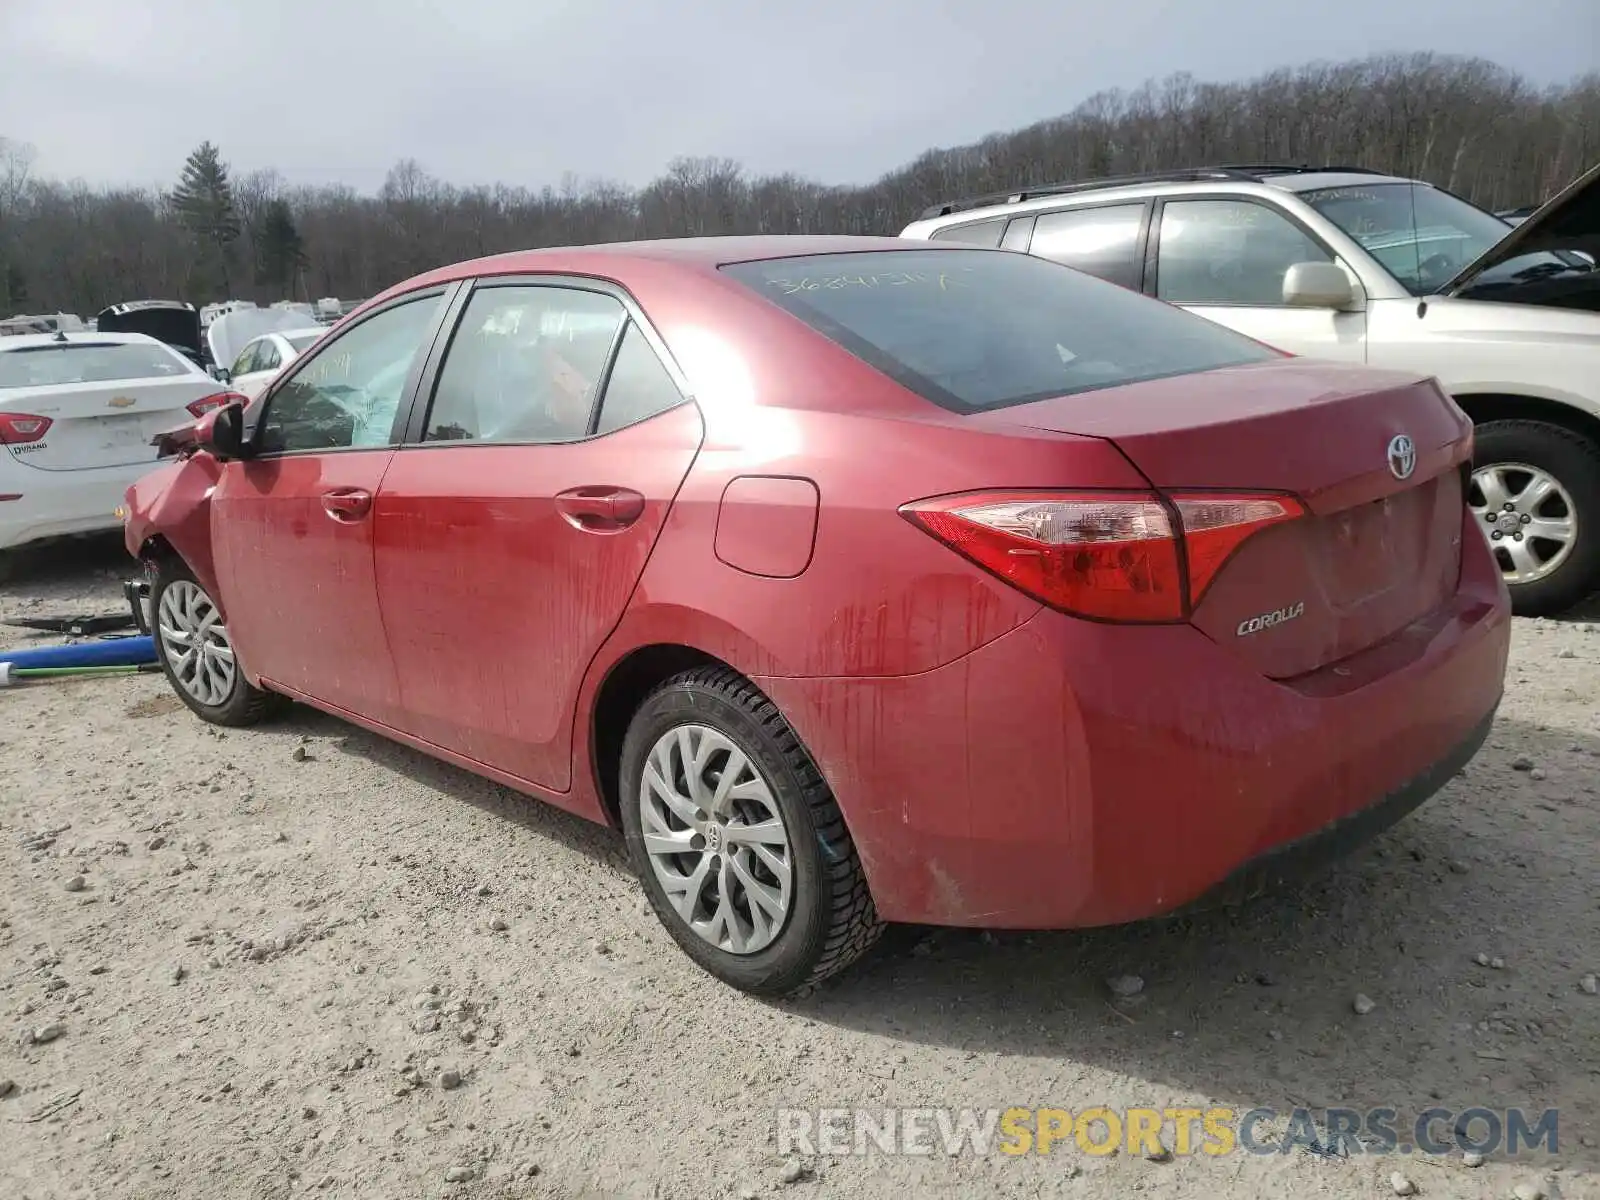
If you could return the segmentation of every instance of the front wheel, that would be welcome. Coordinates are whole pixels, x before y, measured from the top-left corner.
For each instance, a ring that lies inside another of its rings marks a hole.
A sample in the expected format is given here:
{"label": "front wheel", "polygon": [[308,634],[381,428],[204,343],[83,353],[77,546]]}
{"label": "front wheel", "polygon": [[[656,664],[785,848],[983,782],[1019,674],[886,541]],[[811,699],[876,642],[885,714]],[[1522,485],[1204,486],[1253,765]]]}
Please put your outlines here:
{"label": "front wheel", "polygon": [[158,561],[151,596],[152,631],[163,672],[181,700],[204,721],[238,728],[256,723],[287,704],[283,698],[256,688],[245,679],[219,608],[183,561],[169,557]]}
{"label": "front wheel", "polygon": [[871,947],[882,931],[860,861],[834,797],[796,736],[772,703],[743,678],[727,668],[703,668],[681,673],[650,693],[630,723],[621,754],[621,812],[631,858],[656,914],[684,951],[712,975],[744,991],[773,997],[800,992],[845,968]]}
{"label": "front wheel", "polygon": [[1468,505],[1503,572],[1516,614],[1530,616],[1550,615],[1570,608],[1600,588],[1600,446],[1564,427],[1533,420],[1500,420],[1479,425],[1475,436],[1476,452]]}

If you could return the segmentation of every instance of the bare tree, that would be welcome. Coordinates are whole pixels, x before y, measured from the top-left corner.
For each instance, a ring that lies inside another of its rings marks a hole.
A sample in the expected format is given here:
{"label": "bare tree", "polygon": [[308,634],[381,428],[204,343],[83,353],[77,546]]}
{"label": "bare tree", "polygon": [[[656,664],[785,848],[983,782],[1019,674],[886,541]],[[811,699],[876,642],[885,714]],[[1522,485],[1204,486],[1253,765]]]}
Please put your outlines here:
{"label": "bare tree", "polygon": [[1421,53],[1388,55],[1275,70],[1243,83],[1209,83],[1184,74],[1091,96],[1070,112],[963,146],[931,150],[864,187],[832,187],[791,174],[752,177],[734,160],[716,157],[675,157],[661,177],[640,189],[568,173],[554,186],[532,189],[501,184],[458,188],[435,178],[414,158],[396,163],[376,195],[363,196],[346,187],[290,188],[273,170],[245,174],[228,188],[233,222],[204,220],[208,241],[188,235],[183,196],[67,185],[35,177],[31,149],[0,140],[0,316],[20,290],[34,307],[90,312],[117,300],[185,294],[192,279],[203,284],[192,300],[218,299],[214,281],[204,281],[206,249],[229,251],[237,235],[245,260],[262,268],[238,292],[259,301],[275,300],[296,281],[313,296],[363,297],[434,265],[525,247],[723,233],[892,233],[935,201],[1046,182],[1222,162],[1288,161],[1357,164],[1428,179],[1494,209],[1547,197],[1600,158],[1600,72],[1543,90],[1491,62]]}

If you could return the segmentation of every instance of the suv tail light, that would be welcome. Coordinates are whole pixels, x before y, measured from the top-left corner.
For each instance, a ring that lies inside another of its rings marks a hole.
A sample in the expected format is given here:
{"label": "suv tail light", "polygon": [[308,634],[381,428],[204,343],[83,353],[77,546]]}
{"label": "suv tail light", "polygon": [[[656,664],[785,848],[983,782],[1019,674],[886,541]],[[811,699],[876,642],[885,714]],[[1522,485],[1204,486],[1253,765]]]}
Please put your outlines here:
{"label": "suv tail light", "polygon": [[1040,492],[968,493],[904,505],[900,512],[937,539],[1020,590],[1061,611],[1097,620],[1145,623],[1183,621],[1232,553],[1254,533],[1305,513],[1299,502],[1285,495],[1187,493],[1164,497],[1152,492]]}
{"label": "suv tail light", "polygon": [[224,391],[210,395],[189,403],[186,407],[188,412],[197,419],[209,412],[232,403],[248,404],[248,397],[233,391]]}
{"label": "suv tail light", "polygon": [[0,412],[0,444],[9,445],[17,445],[37,442],[43,438],[53,422],[51,418],[18,412]]}

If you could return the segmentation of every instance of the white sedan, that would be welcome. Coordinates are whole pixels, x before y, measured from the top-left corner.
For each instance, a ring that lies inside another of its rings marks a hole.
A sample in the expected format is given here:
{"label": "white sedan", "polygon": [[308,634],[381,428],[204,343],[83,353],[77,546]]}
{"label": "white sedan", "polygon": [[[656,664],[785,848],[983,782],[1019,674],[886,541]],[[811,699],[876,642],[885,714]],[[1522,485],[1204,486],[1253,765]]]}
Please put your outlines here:
{"label": "white sedan", "polygon": [[140,333],[102,334],[85,332],[0,338],[0,554],[39,539],[118,528],[117,512],[127,488],[154,465],[158,456],[151,439],[228,402],[232,395],[197,365],[164,343]]}
{"label": "white sedan", "polygon": [[229,387],[253,401],[281,371],[327,332],[326,327],[316,326],[302,329],[290,329],[262,334],[249,341],[241,350],[229,370]]}

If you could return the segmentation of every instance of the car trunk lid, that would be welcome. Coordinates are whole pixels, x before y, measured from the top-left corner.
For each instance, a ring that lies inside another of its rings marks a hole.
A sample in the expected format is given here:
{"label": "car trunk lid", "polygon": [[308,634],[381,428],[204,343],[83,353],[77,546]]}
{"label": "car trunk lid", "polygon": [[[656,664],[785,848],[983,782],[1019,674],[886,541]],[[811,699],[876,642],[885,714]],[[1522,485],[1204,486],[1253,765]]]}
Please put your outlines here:
{"label": "car trunk lid", "polygon": [[142,333],[179,350],[196,363],[203,363],[206,351],[202,341],[199,313],[192,305],[178,301],[145,300],[121,303],[102,310],[96,318],[97,331],[103,333]]}
{"label": "car trunk lid", "polygon": [[0,412],[24,413],[48,419],[50,423],[39,440],[4,446],[14,460],[30,468],[51,471],[71,471],[113,467],[155,461],[158,455],[152,439],[194,419],[186,405],[218,391],[217,384],[192,373],[169,378],[83,383],[36,388],[10,388],[0,391]]}
{"label": "car trunk lid", "polygon": [[1298,360],[1245,366],[1026,404],[971,419],[1107,438],[1163,493],[1292,494],[1306,507],[1304,515],[1263,529],[1241,543],[1199,597],[1191,622],[1274,678],[1287,678],[1318,669],[1383,640],[1446,601],[1458,582],[1465,472],[1471,453],[1471,423],[1430,379]]}

